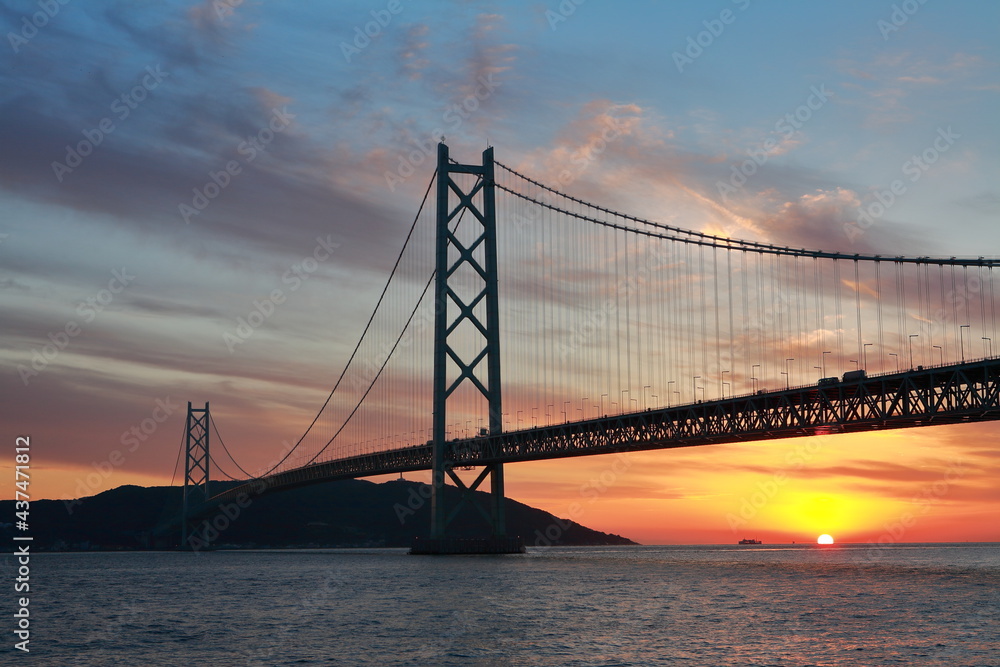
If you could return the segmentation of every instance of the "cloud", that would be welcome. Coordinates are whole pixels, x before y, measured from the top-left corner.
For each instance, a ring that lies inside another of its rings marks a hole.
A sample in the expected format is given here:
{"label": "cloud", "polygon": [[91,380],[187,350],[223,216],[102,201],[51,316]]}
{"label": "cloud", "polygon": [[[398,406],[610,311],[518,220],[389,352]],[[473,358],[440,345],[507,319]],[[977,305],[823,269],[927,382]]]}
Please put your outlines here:
{"label": "cloud", "polygon": [[[626,198],[624,211],[661,222],[727,237],[770,242],[786,246],[831,251],[899,254],[913,245],[912,234],[886,218],[859,235],[848,236],[844,227],[856,222],[861,211],[862,195],[818,173],[811,173],[777,159],[779,154],[791,151],[801,138],[778,143],[779,150],[743,186],[727,197],[719,197],[719,183],[728,183],[729,170],[721,168],[746,160],[743,147],[732,157],[686,148],[692,128],[666,124],[641,106],[600,99],[585,102],[574,117],[554,133],[551,144],[529,151],[514,168],[560,190],[606,205]],[[656,214],[643,216],[651,208]],[[673,212],[668,219],[663,212]]]}
{"label": "cloud", "polygon": [[227,32],[237,27],[244,28],[238,21],[238,13],[247,10],[244,0],[203,0],[201,4],[196,4],[188,9],[186,16],[194,33],[205,40],[216,49],[227,45],[228,36]]}
{"label": "cloud", "polygon": [[425,24],[417,24],[407,28],[404,38],[398,47],[397,54],[397,59],[399,63],[400,73],[405,77],[411,79],[418,79],[423,76],[423,72],[431,63],[430,59],[426,57],[425,51],[430,43],[426,40],[430,28]]}
{"label": "cloud", "polygon": [[12,278],[4,278],[0,280],[0,290],[16,290],[25,292],[30,291],[30,288],[24,283]]}
{"label": "cloud", "polygon": [[[482,133],[499,124],[504,108],[504,97],[510,98],[516,94],[512,73],[516,62],[518,45],[506,40],[506,21],[502,15],[481,13],[476,15],[469,29],[469,38],[457,44],[436,43],[433,49],[426,46],[413,52],[414,65],[420,64],[421,76],[417,77],[437,102],[432,108],[446,109],[474,102],[475,108],[460,114],[462,121],[457,128],[453,126],[448,130],[453,144],[456,138],[455,133],[481,140]],[[416,26],[402,37],[402,53],[409,53],[416,37],[423,38],[422,27]],[[433,57],[442,65],[431,69],[422,63],[421,59]],[[402,73],[412,79],[413,70],[408,63],[403,63]]]}
{"label": "cloud", "polygon": [[880,461],[855,461],[837,465],[825,466],[807,467],[796,472],[796,476],[806,479],[831,478],[848,478],[874,480],[888,484],[895,483],[928,482],[936,481],[941,475],[940,465],[948,465],[942,461],[936,466],[924,465],[909,465]]}
{"label": "cloud", "polygon": [[[665,148],[662,138],[655,136],[656,128],[650,127],[643,108],[635,104],[619,104],[607,99],[595,99],[582,104],[575,116],[555,132],[550,144],[529,152],[519,159],[514,169],[563,191],[571,192],[581,189],[580,185],[597,185],[601,190],[610,189],[616,182],[620,169],[634,146],[642,142],[647,158],[659,148]],[[599,193],[588,195],[594,199],[599,199]],[[660,157],[667,158],[669,153],[665,150]]]}
{"label": "cloud", "polygon": [[934,77],[923,75],[925,76],[909,76],[899,77],[897,80],[901,82],[910,83],[933,84],[937,84],[942,82],[942,80]]}
{"label": "cloud", "polygon": [[[865,115],[864,122],[867,127],[891,131],[927,113],[927,106],[921,96],[929,95],[944,96],[962,91],[982,90],[982,79],[987,76],[987,64],[981,56],[961,52],[942,53],[940,47],[932,47],[918,54],[907,51],[882,51],[865,63],[845,58],[838,63],[839,69],[850,78],[843,83],[845,91],[853,91],[855,95],[845,95],[838,101],[845,106],[860,108]],[[932,93],[927,92],[929,87],[940,88]]]}
{"label": "cloud", "polygon": [[[7,100],[0,109],[5,119],[5,150],[0,157],[0,176],[8,193],[101,216],[120,227],[168,233],[172,243],[185,223],[179,206],[192,206],[195,188],[201,190],[234,159],[240,164],[240,172],[210,206],[190,219],[200,232],[224,241],[219,248],[253,247],[259,252],[298,254],[317,237],[332,232],[352,245],[355,252],[344,260],[364,264],[374,255],[382,254],[374,234],[388,229],[387,213],[351,193],[334,188],[326,175],[339,169],[333,158],[318,151],[309,136],[309,128],[292,125],[282,132],[264,135],[272,140],[259,151],[246,142],[262,136],[275,117],[289,103],[289,98],[262,86],[233,91],[209,107],[184,93],[167,90],[164,82],[160,99],[151,99],[137,109],[85,159],[59,182],[51,165],[66,160],[67,146],[76,147],[97,120],[82,127],[72,125],[59,113],[29,95]],[[145,134],[133,131],[149,127],[152,116],[165,112],[173,119]],[[97,110],[91,118],[109,114],[103,94],[88,103]],[[365,229],[356,225],[359,220],[367,221]],[[295,116],[294,105],[286,111]]]}
{"label": "cloud", "polygon": [[746,219],[752,220],[752,228],[766,240],[788,246],[848,253],[889,254],[906,254],[909,248],[914,247],[913,235],[888,219],[881,219],[860,235],[847,235],[844,226],[855,226],[861,212],[862,200],[858,193],[848,188],[836,187],[804,193],[793,199],[786,199],[777,191],[764,192],[754,200],[744,203],[745,208],[738,208]]}

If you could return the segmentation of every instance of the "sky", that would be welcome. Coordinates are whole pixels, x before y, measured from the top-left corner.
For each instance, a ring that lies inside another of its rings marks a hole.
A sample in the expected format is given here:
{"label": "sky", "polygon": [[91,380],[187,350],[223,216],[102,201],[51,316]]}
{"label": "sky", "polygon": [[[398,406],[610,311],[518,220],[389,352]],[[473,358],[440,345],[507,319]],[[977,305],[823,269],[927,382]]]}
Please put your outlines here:
{"label": "sky", "polygon": [[[999,4],[991,2],[597,2],[260,2],[229,0],[147,3],[1,0],[0,5],[0,263],[2,423],[5,439],[31,435],[33,498],[74,498],[125,484],[159,485],[171,483],[188,401],[209,402],[231,448],[247,469],[265,468],[308,424],[345,364],[396,257],[434,167],[422,156],[444,135],[454,157],[472,163],[490,145],[499,160],[571,194],[646,218],[722,235],[832,251],[947,256],[987,256],[1000,246],[1000,134],[996,122],[1000,92]],[[814,540],[822,532],[855,542],[1000,541],[1000,433],[995,425],[983,424],[733,445],[507,466],[507,496],[644,543],[725,543],[752,536],[769,542]],[[277,288],[283,297],[250,339],[235,345],[226,336]],[[622,136],[593,150],[609,125]]]}

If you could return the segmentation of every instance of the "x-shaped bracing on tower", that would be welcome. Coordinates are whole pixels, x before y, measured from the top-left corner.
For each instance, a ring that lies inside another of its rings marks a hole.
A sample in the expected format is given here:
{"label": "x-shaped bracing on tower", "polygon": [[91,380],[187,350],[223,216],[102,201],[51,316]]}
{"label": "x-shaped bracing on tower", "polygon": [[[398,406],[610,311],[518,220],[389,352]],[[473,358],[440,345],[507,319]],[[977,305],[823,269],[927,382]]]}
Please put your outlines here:
{"label": "x-shaped bracing on tower", "polygon": [[[498,436],[502,429],[496,222],[493,155],[492,147],[483,152],[483,165],[461,165],[450,162],[447,145],[438,145],[437,188],[436,296],[434,361],[432,504],[431,537],[446,538],[448,528],[466,502],[470,502],[488,522],[494,538],[505,537],[503,463],[493,463],[486,466],[469,486],[453,471],[453,461],[446,459],[447,448],[448,400],[467,381],[487,400],[489,434]],[[470,360],[449,343],[463,322],[469,322],[482,337],[483,345]],[[470,213],[480,227],[480,232],[464,244],[456,232],[466,212]],[[449,477],[462,492],[461,500],[448,511],[443,490]],[[448,282],[459,279],[476,284],[479,290],[472,298],[463,299]],[[491,481],[489,512],[479,504],[473,494],[488,476]],[[453,177],[457,173],[477,176],[475,183],[466,190]],[[448,358],[458,369],[457,376],[448,381]],[[455,319],[449,323],[449,311],[453,305],[458,310]],[[485,305],[485,322],[475,311],[481,305]],[[452,263],[449,248],[455,248],[457,256]],[[457,206],[451,207],[452,194],[458,198]],[[485,380],[481,370],[485,359]],[[475,254],[481,250],[481,261]]]}

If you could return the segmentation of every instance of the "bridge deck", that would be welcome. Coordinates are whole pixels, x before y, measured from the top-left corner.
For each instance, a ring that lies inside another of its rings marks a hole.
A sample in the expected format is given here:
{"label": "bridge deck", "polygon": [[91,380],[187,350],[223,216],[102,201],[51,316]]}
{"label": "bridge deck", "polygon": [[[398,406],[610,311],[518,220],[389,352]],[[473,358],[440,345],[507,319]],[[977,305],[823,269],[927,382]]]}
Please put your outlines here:
{"label": "bridge deck", "polygon": [[[497,462],[504,463],[770,439],[995,420],[1000,419],[1000,359],[985,359],[962,363],[887,374],[821,386],[811,385],[573,422],[449,442],[446,457],[454,466],[479,466]],[[422,445],[318,463],[254,480],[213,497],[209,502],[213,506],[238,498],[334,480],[431,469],[432,445]]]}

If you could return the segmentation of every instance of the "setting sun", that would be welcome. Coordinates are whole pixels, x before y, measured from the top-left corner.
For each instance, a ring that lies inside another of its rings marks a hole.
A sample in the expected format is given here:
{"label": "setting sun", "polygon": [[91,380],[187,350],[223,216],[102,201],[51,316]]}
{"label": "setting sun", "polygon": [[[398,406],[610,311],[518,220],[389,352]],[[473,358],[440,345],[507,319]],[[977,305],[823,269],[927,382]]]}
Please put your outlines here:
{"label": "setting sun", "polygon": [[817,538],[817,543],[821,545],[829,545],[834,544],[834,540],[832,536],[828,534],[823,534]]}

